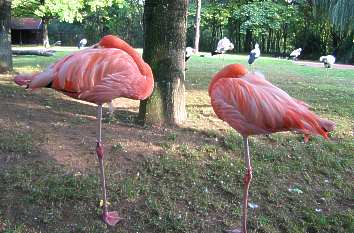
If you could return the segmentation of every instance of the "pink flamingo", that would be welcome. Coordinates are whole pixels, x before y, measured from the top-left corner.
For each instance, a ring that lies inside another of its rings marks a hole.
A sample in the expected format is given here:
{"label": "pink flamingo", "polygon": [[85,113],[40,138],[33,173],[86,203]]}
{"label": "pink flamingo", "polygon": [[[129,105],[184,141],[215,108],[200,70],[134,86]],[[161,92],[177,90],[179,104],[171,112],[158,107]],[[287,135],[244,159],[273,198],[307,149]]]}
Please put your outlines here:
{"label": "pink flamingo", "polygon": [[52,65],[46,70],[40,73],[29,75],[18,75],[13,80],[19,85],[24,86],[28,89],[33,90],[38,88],[47,87],[54,89],[76,99],[87,101],[98,105],[98,124],[96,150],[100,168],[101,181],[103,200],[103,219],[106,224],[111,225],[117,224],[121,219],[116,211],[108,212],[106,185],[103,162],[104,154],[103,145],[101,139],[102,111],[102,104],[119,97],[124,97],[136,100],[143,100],[152,94],[154,84],[153,75],[150,66],[144,62],[140,55],[131,47],[125,42],[117,37],[110,35],[102,38],[101,42],[109,43],[117,45],[117,47],[108,49],[102,48],[90,48],[68,55]]}
{"label": "pink flamingo", "polygon": [[228,231],[230,233],[247,233],[247,227],[246,223],[247,219],[248,192],[252,174],[251,160],[249,153],[248,137],[251,135],[268,134],[283,131],[295,131],[304,133],[306,137],[310,134],[316,134],[321,135],[327,139],[328,137],[328,132],[334,130],[335,126],[334,122],[328,120],[322,119],[308,109],[309,105],[291,97],[284,91],[268,82],[260,73],[250,73],[242,66],[238,64],[232,64],[225,67],[214,76],[209,86],[209,94],[212,106],[217,116],[226,122],[243,136],[244,146],[244,156],[246,167],[246,173],[244,177],[243,209],[242,224],[242,230],[237,229]]}

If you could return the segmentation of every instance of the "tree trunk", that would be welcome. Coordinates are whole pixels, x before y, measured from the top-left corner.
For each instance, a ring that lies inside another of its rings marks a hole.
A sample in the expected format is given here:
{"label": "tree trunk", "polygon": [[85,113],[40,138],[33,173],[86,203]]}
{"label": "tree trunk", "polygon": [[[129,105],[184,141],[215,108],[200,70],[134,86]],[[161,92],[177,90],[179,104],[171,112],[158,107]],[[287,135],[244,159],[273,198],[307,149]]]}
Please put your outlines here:
{"label": "tree trunk", "polygon": [[199,52],[199,45],[200,33],[200,29],[201,11],[201,0],[196,0],[196,8],[195,25],[195,36],[194,45],[195,53]]}
{"label": "tree trunk", "polygon": [[276,55],[279,56],[280,52],[280,44],[281,36],[280,32],[277,32],[276,37]]}
{"label": "tree trunk", "polygon": [[252,50],[252,31],[248,29],[247,28],[246,33],[244,45],[244,49],[246,53],[247,51],[247,53],[250,52],[251,48]]}
{"label": "tree trunk", "polygon": [[11,29],[10,25],[11,17],[11,0],[0,0],[0,73],[5,72],[12,70],[12,62],[11,41]]}
{"label": "tree trunk", "polygon": [[284,41],[283,46],[283,55],[284,57],[287,53],[287,39],[288,29],[288,25],[289,24],[285,23],[283,33],[283,43]]}
{"label": "tree trunk", "polygon": [[50,46],[48,34],[48,27],[49,19],[45,18],[42,18],[43,30],[43,45],[46,49],[47,48]]}
{"label": "tree trunk", "polygon": [[267,53],[269,54],[271,51],[271,43],[272,33],[272,29],[270,29],[268,30],[267,45]]}
{"label": "tree trunk", "polygon": [[237,42],[236,42],[238,50],[237,52],[241,52],[241,40],[240,31],[240,27],[241,23],[238,21],[237,20],[236,29]]}
{"label": "tree trunk", "polygon": [[163,124],[176,125],[180,124],[186,119],[185,98],[185,59],[186,24],[188,0],[146,0],[144,7],[144,47],[143,58],[151,67],[154,75],[155,81],[154,91],[151,97],[146,100],[141,102],[139,112],[139,119],[142,123],[153,124]]}
{"label": "tree trunk", "polygon": [[212,38],[210,47],[211,47],[210,51],[214,51],[216,49],[218,41],[217,36],[217,30],[216,26],[217,27],[214,15],[213,17],[213,20],[211,22]]}

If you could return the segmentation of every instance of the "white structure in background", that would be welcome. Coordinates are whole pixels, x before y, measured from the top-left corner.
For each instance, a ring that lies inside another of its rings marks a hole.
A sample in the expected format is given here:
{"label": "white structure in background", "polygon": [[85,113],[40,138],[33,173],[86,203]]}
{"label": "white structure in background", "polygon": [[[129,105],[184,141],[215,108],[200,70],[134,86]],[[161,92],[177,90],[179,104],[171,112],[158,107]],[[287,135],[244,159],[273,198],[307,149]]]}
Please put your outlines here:
{"label": "white structure in background", "polygon": [[195,53],[195,50],[191,47],[186,47],[185,56],[185,61],[187,61],[191,56],[191,55]]}
{"label": "white structure in background", "polygon": [[80,49],[86,46],[87,42],[87,40],[88,39],[84,38],[83,39],[82,38],[78,44],[78,48]]}
{"label": "white structure in background", "polygon": [[227,37],[222,38],[224,39],[219,40],[217,47],[217,49],[211,53],[212,56],[218,54],[222,54],[229,50],[232,50],[234,48],[234,44],[232,43],[231,42]]}
{"label": "white structure in background", "polygon": [[300,56],[301,52],[302,52],[302,48],[299,48],[291,52],[290,56],[293,60],[297,60],[298,56]]}
{"label": "white structure in background", "polygon": [[250,54],[249,52],[248,60],[248,64],[251,64],[249,65],[253,64],[256,59],[260,57],[260,52],[259,45],[257,42],[255,45],[255,48],[251,50]]}
{"label": "white structure in background", "polygon": [[336,60],[336,58],[332,55],[329,55],[325,56],[321,56],[319,60],[324,64],[325,68],[331,68],[335,62]]}
{"label": "white structure in background", "polygon": [[110,117],[113,117],[114,116],[114,112],[115,108],[112,101],[110,101],[109,103],[108,101],[109,113]]}

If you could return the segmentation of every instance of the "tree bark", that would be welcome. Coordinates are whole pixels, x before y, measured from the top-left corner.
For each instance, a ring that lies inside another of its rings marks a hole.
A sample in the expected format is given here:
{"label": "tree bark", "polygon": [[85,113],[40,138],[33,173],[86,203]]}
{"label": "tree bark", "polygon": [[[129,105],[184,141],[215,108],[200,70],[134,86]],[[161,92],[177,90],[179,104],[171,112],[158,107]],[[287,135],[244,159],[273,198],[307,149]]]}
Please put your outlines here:
{"label": "tree bark", "polygon": [[49,19],[45,18],[42,18],[43,30],[43,45],[46,49],[47,48],[50,46],[48,34],[48,27]]}
{"label": "tree bark", "polygon": [[11,20],[11,0],[0,0],[0,73],[10,71],[12,70],[12,62],[11,41],[11,28],[10,24]]}
{"label": "tree bark", "polygon": [[155,80],[155,84],[154,91],[151,97],[146,100],[141,102],[139,112],[139,119],[142,123],[162,125],[163,124],[176,125],[180,124],[186,119],[185,96],[185,58],[186,24],[188,0],[146,0],[144,7],[144,47],[143,58],[151,66]]}
{"label": "tree bark", "polygon": [[250,52],[251,48],[252,50],[252,31],[248,29],[247,28],[246,33],[244,45],[244,49],[246,53],[247,51],[247,53]]}
{"label": "tree bark", "polygon": [[[42,36],[43,45],[46,49],[47,48],[50,46],[48,34],[48,30],[49,18],[45,16],[43,17],[42,18],[42,23],[43,27]],[[45,5],[45,0],[40,0],[40,5],[43,6]]]}
{"label": "tree bark", "polygon": [[283,43],[284,41],[283,46],[283,55],[284,57],[287,53],[287,41],[288,29],[288,25],[289,24],[285,23],[283,32]]}
{"label": "tree bark", "polygon": [[280,44],[281,36],[280,32],[277,32],[276,37],[276,55],[279,56],[280,52]]}
{"label": "tree bark", "polygon": [[240,52],[241,50],[241,40],[240,29],[240,25],[241,25],[239,21],[237,21],[236,28],[236,34],[237,38],[236,45],[237,43],[236,47],[238,48],[237,52]]}
{"label": "tree bark", "polygon": [[201,0],[196,0],[196,8],[195,25],[195,33],[194,48],[196,53],[199,52],[199,45],[200,33],[200,29],[201,11]]}

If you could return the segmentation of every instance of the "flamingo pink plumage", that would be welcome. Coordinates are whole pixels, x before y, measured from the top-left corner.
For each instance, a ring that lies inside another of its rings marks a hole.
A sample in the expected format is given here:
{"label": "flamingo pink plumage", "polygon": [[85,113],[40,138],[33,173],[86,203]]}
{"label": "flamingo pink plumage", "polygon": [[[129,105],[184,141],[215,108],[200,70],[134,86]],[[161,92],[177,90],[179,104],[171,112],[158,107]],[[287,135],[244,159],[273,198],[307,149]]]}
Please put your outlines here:
{"label": "flamingo pink plumage", "polygon": [[247,169],[244,179],[243,213],[242,220],[242,230],[232,230],[227,232],[234,233],[247,233],[247,215],[248,193],[249,185],[252,178],[252,171],[251,162],[249,154],[248,136],[252,135],[267,134],[283,131],[296,131],[305,134],[305,142],[307,139],[307,135],[312,134],[322,135],[326,140],[328,137],[328,132],[334,130],[335,126],[334,122],[328,120],[322,119],[314,113],[309,110],[309,105],[299,100],[292,98],[284,91],[268,82],[260,73],[249,73],[241,64],[232,64],[225,67],[214,76],[209,86],[209,94],[212,106],[217,116],[226,122],[243,136],[244,140],[245,157],[245,161]]}
{"label": "flamingo pink plumage", "polygon": [[103,218],[104,222],[110,225],[115,225],[120,219],[116,211],[108,212],[103,161],[104,154],[101,139],[102,104],[119,97],[124,97],[136,100],[143,100],[152,94],[154,84],[153,75],[150,66],[144,62],[140,55],[131,47],[125,42],[117,37],[109,35],[102,38],[100,42],[109,43],[117,46],[113,48],[90,48],[68,55],[52,65],[46,70],[40,73],[29,75],[18,75],[13,79],[18,85],[25,86],[29,89],[35,89],[45,87],[49,87],[76,99],[87,101],[98,105],[98,129],[96,151],[100,166],[102,191],[103,193]]}

